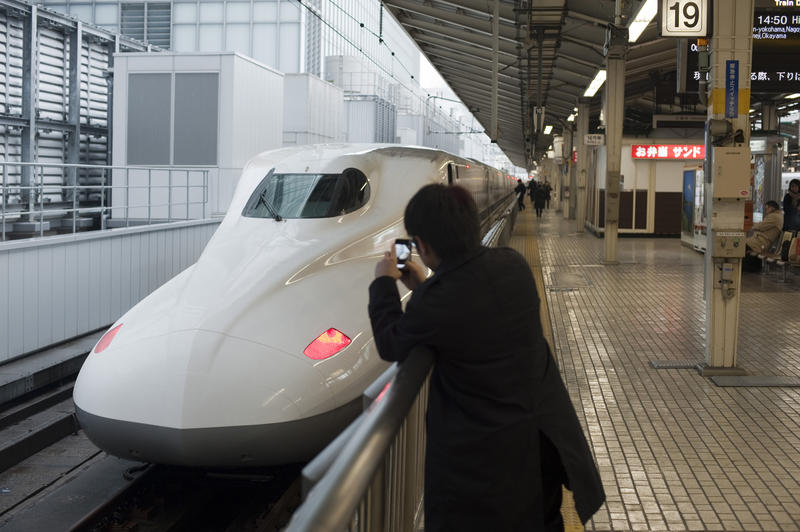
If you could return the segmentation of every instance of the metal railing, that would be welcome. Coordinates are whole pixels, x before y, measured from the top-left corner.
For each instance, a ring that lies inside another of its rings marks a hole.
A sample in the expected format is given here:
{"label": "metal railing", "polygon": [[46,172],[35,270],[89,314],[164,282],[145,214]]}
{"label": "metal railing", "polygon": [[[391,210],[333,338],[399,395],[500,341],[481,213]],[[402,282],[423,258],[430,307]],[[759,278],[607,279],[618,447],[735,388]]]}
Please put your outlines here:
{"label": "metal railing", "polygon": [[429,377],[433,362],[433,352],[427,347],[415,347],[402,365],[395,364],[365,392],[365,401],[375,397],[363,414],[355,421],[303,470],[304,503],[295,512],[285,532],[337,531],[360,532],[402,532],[416,530],[424,488],[425,424]]}
{"label": "metal railing", "polygon": [[[418,530],[421,505],[424,492],[424,460],[426,441],[425,417],[429,386],[429,377],[433,364],[433,352],[427,347],[417,346],[402,364],[394,364],[363,393],[364,412],[303,469],[302,477],[304,502],[295,513],[285,532],[340,532],[405,532]],[[483,245],[491,247],[507,245],[516,219],[516,198],[502,206],[502,214],[482,238]]]}
{"label": "metal railing", "polygon": [[28,237],[42,237],[54,230],[64,233],[75,232],[89,227],[101,230],[111,227],[123,227],[180,220],[205,218],[208,199],[209,168],[134,167],[27,162],[0,162],[0,240],[6,240],[9,234],[19,234]]}

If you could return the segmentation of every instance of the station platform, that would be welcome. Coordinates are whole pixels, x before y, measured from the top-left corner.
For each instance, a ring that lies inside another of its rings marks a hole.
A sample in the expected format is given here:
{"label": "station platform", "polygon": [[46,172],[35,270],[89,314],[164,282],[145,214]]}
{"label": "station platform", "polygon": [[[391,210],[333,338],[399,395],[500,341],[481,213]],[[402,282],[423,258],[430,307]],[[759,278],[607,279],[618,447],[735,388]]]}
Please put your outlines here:
{"label": "station platform", "polygon": [[[800,276],[789,275],[790,283],[781,283],[776,275],[743,274],[737,365],[758,379],[725,382],[723,387],[698,373],[694,366],[704,361],[705,307],[703,299],[703,255],[682,245],[679,239],[619,238],[618,265],[603,265],[604,241],[588,232],[576,233],[576,224],[550,208],[538,221],[529,205],[518,217],[510,245],[527,257],[546,295],[545,333],[552,330],[552,343],[559,366],[598,463],[608,501],[587,525],[585,530],[800,531],[800,386],[800,351],[798,347]],[[581,530],[580,523],[571,523],[567,514],[567,531]]]}

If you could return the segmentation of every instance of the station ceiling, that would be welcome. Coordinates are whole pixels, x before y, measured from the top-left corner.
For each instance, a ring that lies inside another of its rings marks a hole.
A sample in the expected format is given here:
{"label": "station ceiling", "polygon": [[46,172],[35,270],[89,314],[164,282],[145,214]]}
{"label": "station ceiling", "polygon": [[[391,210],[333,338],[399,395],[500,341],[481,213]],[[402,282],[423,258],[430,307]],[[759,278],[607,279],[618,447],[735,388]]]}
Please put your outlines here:
{"label": "station ceiling", "polygon": [[[604,47],[608,25],[615,19],[615,0],[501,0],[499,8],[498,69],[498,145],[516,165],[531,168],[530,161],[539,158],[552,142],[552,135],[560,134],[578,101],[604,62]],[[493,52],[492,14],[494,7],[493,0],[384,0],[384,5],[404,27],[456,94],[467,106],[486,131],[490,132]],[[656,18],[629,49],[626,64],[626,129],[651,128],[656,85],[671,79],[674,86],[677,63],[677,44],[675,39],[660,39]],[[539,105],[545,107],[545,123],[554,126],[551,135],[533,132],[532,123],[533,108]],[[622,10],[622,26],[627,26],[644,0],[624,0]],[[602,88],[592,100],[593,117],[600,111]]]}

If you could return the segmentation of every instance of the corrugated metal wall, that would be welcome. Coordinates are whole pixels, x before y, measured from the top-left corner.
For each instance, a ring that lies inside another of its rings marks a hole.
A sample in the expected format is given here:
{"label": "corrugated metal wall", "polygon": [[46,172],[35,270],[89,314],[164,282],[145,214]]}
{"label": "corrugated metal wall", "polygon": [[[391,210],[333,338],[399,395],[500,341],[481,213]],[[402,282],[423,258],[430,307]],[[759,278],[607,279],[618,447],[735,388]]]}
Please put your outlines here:
{"label": "corrugated metal wall", "polygon": [[[21,20],[10,18],[0,9],[0,113],[7,115],[20,116],[22,112],[22,39],[23,29]],[[4,160],[19,160],[21,149],[21,140],[19,129],[5,124],[0,124],[0,157]]]}
{"label": "corrugated metal wall", "polygon": [[218,219],[175,223],[49,238],[32,242],[14,242],[0,243],[0,279],[14,281],[0,283],[0,364],[24,354],[109,325],[135,304],[164,283],[196,261],[219,223]]}
{"label": "corrugated metal wall", "polygon": [[346,95],[345,100],[345,112],[347,124],[347,142],[365,142],[392,143],[396,142],[397,130],[396,110],[394,105],[376,95]]}
{"label": "corrugated metal wall", "polygon": [[[30,36],[25,34],[25,22],[36,12],[36,47],[34,52],[32,77],[36,127],[35,143],[31,156],[24,162],[68,163],[69,139],[73,126],[70,122],[69,108],[70,90],[70,37],[79,27],[79,23],[55,12],[11,0],[0,6],[0,160],[10,162],[23,161],[22,139],[29,120],[23,113],[24,76],[23,47]],[[139,51],[148,49],[146,45],[98,28],[81,25],[80,80],[80,119],[81,130],[78,159],[69,162],[93,165],[108,164],[109,86],[107,74],[110,57],[119,45],[121,51]],[[45,186],[66,184],[67,176],[62,168],[48,168],[43,171]],[[100,173],[93,171],[82,171],[78,177],[80,186],[100,184]],[[18,184],[21,180],[19,167],[8,167],[7,184]],[[19,200],[21,196],[16,188],[6,191],[9,205]],[[45,195],[45,201],[61,201],[64,196],[59,190]],[[96,191],[93,196],[82,195],[81,200],[98,200],[100,195]]]}

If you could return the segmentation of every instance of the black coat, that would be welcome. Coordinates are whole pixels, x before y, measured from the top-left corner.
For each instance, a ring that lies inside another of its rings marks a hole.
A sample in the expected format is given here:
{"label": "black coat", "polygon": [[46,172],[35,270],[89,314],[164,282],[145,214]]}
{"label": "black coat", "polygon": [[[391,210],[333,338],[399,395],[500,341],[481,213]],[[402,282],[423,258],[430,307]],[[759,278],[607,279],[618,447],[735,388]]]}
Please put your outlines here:
{"label": "black coat", "polygon": [[535,208],[544,208],[547,199],[549,195],[546,189],[539,187],[534,194],[533,201]]}
{"label": "black coat", "polygon": [[783,206],[784,214],[783,229],[784,231],[800,229],[800,214],[798,211],[799,206],[794,202],[791,196],[788,192],[783,199]]}
{"label": "black coat", "polygon": [[540,431],[556,446],[580,517],[585,522],[605,501],[601,481],[577,417],[548,346],[543,337],[539,316],[539,301],[533,276],[524,258],[511,248],[482,249],[465,259],[442,264],[435,274],[415,290],[403,313],[395,279],[381,276],[370,285],[369,315],[380,356],[389,361],[403,361],[413,346],[428,345],[436,352],[428,403],[425,502],[426,531],[529,531],[541,529],[541,465],[539,459]]}

